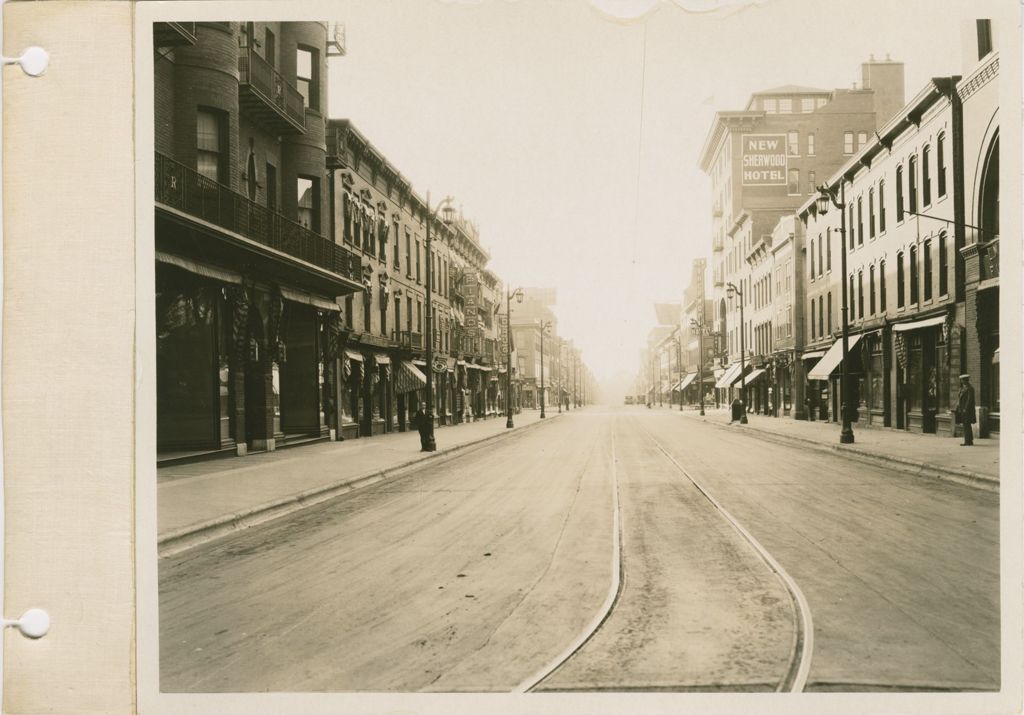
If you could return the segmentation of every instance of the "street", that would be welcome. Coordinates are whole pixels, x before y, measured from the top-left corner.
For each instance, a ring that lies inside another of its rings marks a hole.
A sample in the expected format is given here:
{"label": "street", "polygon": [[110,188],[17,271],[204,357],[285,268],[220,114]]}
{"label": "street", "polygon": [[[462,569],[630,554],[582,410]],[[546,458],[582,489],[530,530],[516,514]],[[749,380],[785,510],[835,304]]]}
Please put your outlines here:
{"label": "street", "polygon": [[999,574],[998,495],[936,480],[900,475],[835,456],[760,440],[663,410],[597,407],[568,413],[484,448],[160,561],[161,689],[170,692],[319,691],[574,691],[578,690],[765,691],[994,690],[999,688]]}

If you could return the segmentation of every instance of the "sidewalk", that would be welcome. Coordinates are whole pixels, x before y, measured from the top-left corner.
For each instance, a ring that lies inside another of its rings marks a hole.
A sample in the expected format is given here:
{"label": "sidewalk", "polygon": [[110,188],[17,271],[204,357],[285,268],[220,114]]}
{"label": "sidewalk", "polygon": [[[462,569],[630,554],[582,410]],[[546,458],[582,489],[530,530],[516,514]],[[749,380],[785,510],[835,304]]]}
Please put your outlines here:
{"label": "sidewalk", "polygon": [[855,444],[839,444],[840,425],[832,422],[794,420],[787,417],[770,417],[762,415],[748,415],[748,425],[729,424],[729,408],[706,408],[706,416],[701,418],[698,411],[689,409],[675,413],[689,419],[702,419],[723,429],[741,430],[759,438],[790,443],[826,451],[837,451],[849,458],[920,475],[950,479],[997,492],[999,485],[999,439],[976,439],[973,447],[960,447],[961,439],[873,427],[860,427],[854,422]]}
{"label": "sidewalk", "polygon": [[[505,416],[492,417],[481,421],[437,428],[435,433],[438,450],[432,454],[421,453],[417,431],[399,432],[337,442],[322,442],[241,458],[227,458],[160,468],[157,473],[158,546],[161,557],[179,552],[222,535],[272,519],[394,475],[406,468],[444,461],[472,447],[541,423],[539,410],[527,410],[514,416],[515,429],[507,429]],[[559,415],[548,411],[546,423]]]}

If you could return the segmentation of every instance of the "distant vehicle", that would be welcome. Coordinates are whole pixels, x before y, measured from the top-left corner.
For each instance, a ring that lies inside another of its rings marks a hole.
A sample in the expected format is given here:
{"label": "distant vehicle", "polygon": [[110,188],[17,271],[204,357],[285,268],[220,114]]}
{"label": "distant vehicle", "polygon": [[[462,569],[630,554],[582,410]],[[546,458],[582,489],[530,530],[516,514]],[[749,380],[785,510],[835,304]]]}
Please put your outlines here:
{"label": "distant vehicle", "polygon": [[630,405],[634,404],[634,400],[632,395],[626,395],[625,398],[624,404],[626,405]]}

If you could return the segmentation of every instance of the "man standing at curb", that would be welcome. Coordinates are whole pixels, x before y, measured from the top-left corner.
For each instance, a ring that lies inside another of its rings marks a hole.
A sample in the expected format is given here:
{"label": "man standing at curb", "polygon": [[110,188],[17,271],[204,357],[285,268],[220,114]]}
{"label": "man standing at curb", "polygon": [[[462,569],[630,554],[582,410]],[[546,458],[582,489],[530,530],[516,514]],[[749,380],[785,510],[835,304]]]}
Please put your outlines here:
{"label": "man standing at curb", "polygon": [[976,421],[975,395],[973,387],[970,383],[968,374],[959,375],[961,385],[958,400],[956,413],[957,421],[961,423],[963,431],[963,441],[960,446],[973,446],[973,425]]}
{"label": "man standing at curb", "polygon": [[430,426],[425,410],[425,404],[420,402],[416,413],[414,414],[413,421],[419,433],[421,442],[421,451],[429,451],[428,446]]}

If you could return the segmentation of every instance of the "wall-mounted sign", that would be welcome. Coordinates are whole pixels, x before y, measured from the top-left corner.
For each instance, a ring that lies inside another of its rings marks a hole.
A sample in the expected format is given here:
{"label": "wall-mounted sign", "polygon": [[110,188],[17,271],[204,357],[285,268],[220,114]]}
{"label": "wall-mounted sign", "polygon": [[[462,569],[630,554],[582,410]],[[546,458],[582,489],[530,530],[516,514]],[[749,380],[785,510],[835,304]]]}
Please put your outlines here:
{"label": "wall-mounted sign", "polygon": [[741,159],[742,185],[747,186],[774,186],[787,184],[787,148],[785,134],[748,134],[741,137],[742,145]]}
{"label": "wall-mounted sign", "polygon": [[464,274],[463,295],[465,310],[465,326],[471,334],[475,334],[479,319],[478,310],[479,286],[478,272],[467,270]]}

